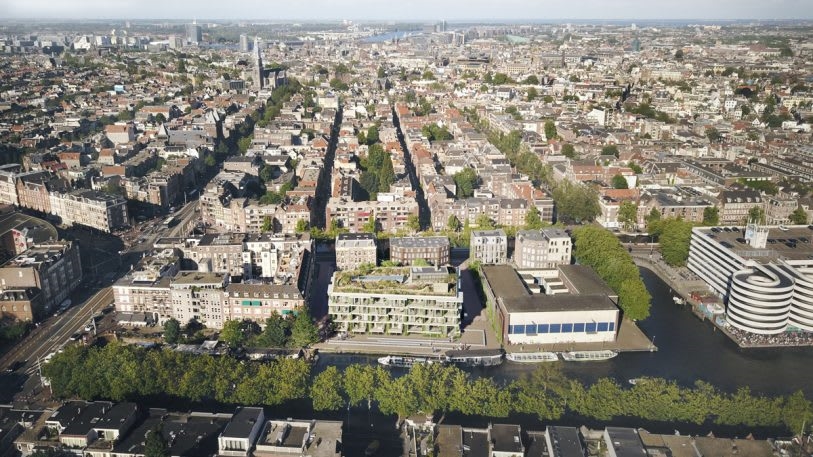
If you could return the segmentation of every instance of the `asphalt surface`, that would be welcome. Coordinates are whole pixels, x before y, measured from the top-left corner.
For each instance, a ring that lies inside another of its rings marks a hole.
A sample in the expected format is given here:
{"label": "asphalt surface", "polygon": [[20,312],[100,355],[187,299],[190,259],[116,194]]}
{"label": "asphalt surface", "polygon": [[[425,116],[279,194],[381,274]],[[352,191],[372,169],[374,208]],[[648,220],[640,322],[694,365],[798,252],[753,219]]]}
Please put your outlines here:
{"label": "asphalt surface", "polygon": [[4,372],[0,377],[0,401],[10,401],[15,394],[18,399],[29,397],[41,383],[37,375],[38,369],[38,361],[53,352],[58,350],[66,344],[71,343],[70,338],[74,333],[81,333],[89,322],[92,316],[114,301],[111,287],[105,287],[80,304],[74,306],[58,316],[52,316],[44,321],[21,341],[0,358],[0,369],[4,370],[16,362],[23,362],[22,366],[10,374]]}

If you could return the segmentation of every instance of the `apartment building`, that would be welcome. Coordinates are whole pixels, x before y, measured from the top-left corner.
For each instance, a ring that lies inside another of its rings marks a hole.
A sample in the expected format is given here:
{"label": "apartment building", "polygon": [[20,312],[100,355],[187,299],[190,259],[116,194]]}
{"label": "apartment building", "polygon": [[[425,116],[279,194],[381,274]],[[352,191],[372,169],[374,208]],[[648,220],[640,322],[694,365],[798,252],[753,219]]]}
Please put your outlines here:
{"label": "apartment building", "polygon": [[118,280],[113,286],[114,301],[117,312],[133,314],[143,313],[146,321],[162,324],[174,316],[170,296],[170,284],[172,279],[178,272],[180,268],[180,258],[173,249],[165,249],[157,254],[143,259],[135,270]]}
{"label": "apartment building", "polygon": [[550,228],[539,230],[525,230],[517,232],[514,254],[514,262],[518,269],[551,269],[564,264],[571,264],[572,242],[570,236],[562,230]]}
{"label": "apartment building", "polygon": [[741,225],[747,222],[748,215],[750,210],[755,207],[764,208],[764,203],[759,191],[745,189],[747,190],[724,190],[718,195],[719,221],[720,225]]}
{"label": "apartment building", "polygon": [[459,276],[457,270],[447,267],[412,267],[395,269],[377,269],[367,275],[359,275],[355,272],[335,272],[328,288],[328,311],[338,331],[359,334],[380,334],[399,335],[416,334],[445,338],[460,335],[460,329],[463,293],[459,285]]}
{"label": "apartment building", "polygon": [[337,270],[353,270],[366,263],[373,265],[377,265],[377,248],[375,235],[368,233],[342,233],[337,236],[335,246]]}
{"label": "apartment building", "polygon": [[328,226],[335,220],[340,227],[347,228],[351,233],[361,232],[372,214],[375,218],[378,228],[383,231],[392,233],[404,228],[410,216],[418,216],[418,205],[414,198],[402,197],[398,197],[384,201],[364,201],[356,202],[342,198],[331,198],[326,209],[326,218]]}
{"label": "apartment building", "polygon": [[4,164],[0,166],[0,204],[17,205],[19,203],[17,195],[16,177],[17,177],[20,171],[21,167],[19,164]]}
{"label": "apartment building", "polygon": [[129,226],[129,218],[127,210],[127,201],[123,198],[88,189],[83,189],[67,193],[51,192],[50,197],[50,213],[60,217],[62,225],[82,225],[109,233],[119,228]]}
{"label": "apartment building", "polygon": [[199,322],[208,327],[218,329],[223,328],[223,291],[228,283],[228,275],[224,273],[206,273],[194,271],[180,271],[173,279],[170,285],[170,298],[173,316],[179,321],[184,323],[193,320]]}
{"label": "apartment building", "polygon": [[[37,292],[29,292],[30,289],[40,290],[41,296],[38,300],[32,300],[30,304],[16,303],[10,305],[28,306],[28,309],[19,309],[21,313],[30,313],[32,320],[39,320],[57,308],[59,304],[65,300],[82,281],[82,272],[79,249],[72,241],[55,241],[36,245],[10,260],[0,268],[0,292],[11,291],[17,291],[16,301],[23,297],[22,293],[29,296]],[[15,312],[10,307],[7,312]],[[36,304],[38,308],[30,308]]]}
{"label": "apartment building", "polygon": [[471,231],[470,248],[471,258],[484,264],[503,264],[507,262],[508,252],[508,242],[506,233],[502,229],[496,230]]}
{"label": "apartment building", "polygon": [[411,265],[417,260],[421,259],[435,266],[449,265],[450,255],[450,245],[448,237],[442,236],[435,236],[433,237],[412,237],[390,238],[390,260],[398,263],[402,265]]}
{"label": "apartment building", "polygon": [[230,320],[241,320],[246,319],[254,321],[263,326],[266,320],[274,314],[285,316],[293,314],[305,306],[305,298],[295,285],[287,284],[269,284],[229,283],[224,291],[223,316],[224,322]]}

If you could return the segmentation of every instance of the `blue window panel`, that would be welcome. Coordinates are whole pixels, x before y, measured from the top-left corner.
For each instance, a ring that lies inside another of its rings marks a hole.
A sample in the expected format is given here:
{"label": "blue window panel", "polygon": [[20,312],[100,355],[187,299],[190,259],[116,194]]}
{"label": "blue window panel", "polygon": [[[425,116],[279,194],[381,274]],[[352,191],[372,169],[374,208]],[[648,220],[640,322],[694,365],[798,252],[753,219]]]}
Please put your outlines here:
{"label": "blue window panel", "polygon": [[586,326],[586,332],[591,333],[595,332],[596,330],[596,323],[587,323]]}
{"label": "blue window panel", "polygon": [[547,333],[549,332],[549,328],[548,324],[537,324],[537,333]]}
{"label": "blue window panel", "polygon": [[615,331],[615,322],[610,322],[609,325],[609,331]]}
{"label": "blue window panel", "polygon": [[573,331],[573,324],[569,323],[565,324],[562,324],[562,333],[572,333]]}
{"label": "blue window panel", "polygon": [[537,332],[537,325],[535,324],[526,324],[525,328],[526,332],[524,333],[529,334],[536,334]]}
{"label": "blue window panel", "polygon": [[609,327],[608,323],[604,322],[600,323],[598,323],[597,330],[600,332],[604,332],[608,331],[608,327]]}
{"label": "blue window panel", "polygon": [[583,323],[577,323],[572,325],[574,325],[574,332],[577,333],[583,333],[585,330],[585,324]]}
{"label": "blue window panel", "polygon": [[509,334],[513,334],[514,333],[513,329],[513,325],[509,325],[508,328],[508,332]]}
{"label": "blue window panel", "polygon": [[549,328],[549,332],[552,333],[560,333],[561,329],[561,324],[550,324]]}
{"label": "blue window panel", "polygon": [[514,326],[515,332],[513,333],[520,334],[524,334],[525,332],[525,326],[523,325],[516,325]]}

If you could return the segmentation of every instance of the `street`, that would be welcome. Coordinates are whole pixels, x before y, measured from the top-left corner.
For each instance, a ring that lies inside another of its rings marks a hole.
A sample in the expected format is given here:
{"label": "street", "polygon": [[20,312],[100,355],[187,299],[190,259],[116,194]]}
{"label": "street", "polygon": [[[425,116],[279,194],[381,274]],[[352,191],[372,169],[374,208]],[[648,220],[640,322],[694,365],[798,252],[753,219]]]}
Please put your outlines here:
{"label": "street", "polygon": [[19,398],[30,395],[39,384],[40,380],[36,375],[39,359],[57,350],[65,344],[74,333],[80,332],[94,314],[109,304],[113,301],[113,294],[110,286],[102,289],[80,304],[75,306],[58,316],[50,317],[43,322],[21,341],[0,358],[0,369],[5,369],[17,361],[24,361],[24,365],[13,373],[0,375],[0,401],[9,403],[19,390]]}

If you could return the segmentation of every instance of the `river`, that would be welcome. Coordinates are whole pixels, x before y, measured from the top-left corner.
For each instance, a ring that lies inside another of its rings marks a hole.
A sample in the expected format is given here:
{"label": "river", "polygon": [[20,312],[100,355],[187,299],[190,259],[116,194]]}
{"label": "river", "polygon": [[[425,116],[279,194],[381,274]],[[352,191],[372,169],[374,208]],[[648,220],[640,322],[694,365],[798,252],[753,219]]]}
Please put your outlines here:
{"label": "river", "polygon": [[[725,391],[732,391],[741,386],[750,386],[753,391],[770,395],[788,394],[800,389],[809,397],[813,396],[813,348],[741,349],[710,323],[701,321],[688,308],[674,304],[670,287],[649,269],[641,269],[642,277],[653,299],[650,317],[638,323],[642,330],[653,339],[659,350],[655,352],[624,353],[606,362],[563,363],[564,373],[589,383],[601,377],[613,377],[625,384],[628,379],[644,376],[660,377],[677,381],[681,385],[691,386],[696,380],[705,380]],[[509,381],[533,370],[533,365],[506,363],[495,367],[475,369],[471,373],[476,376],[490,376],[502,381]],[[323,354],[317,364],[317,372],[329,365],[345,366],[351,363],[375,363],[375,357]]]}

